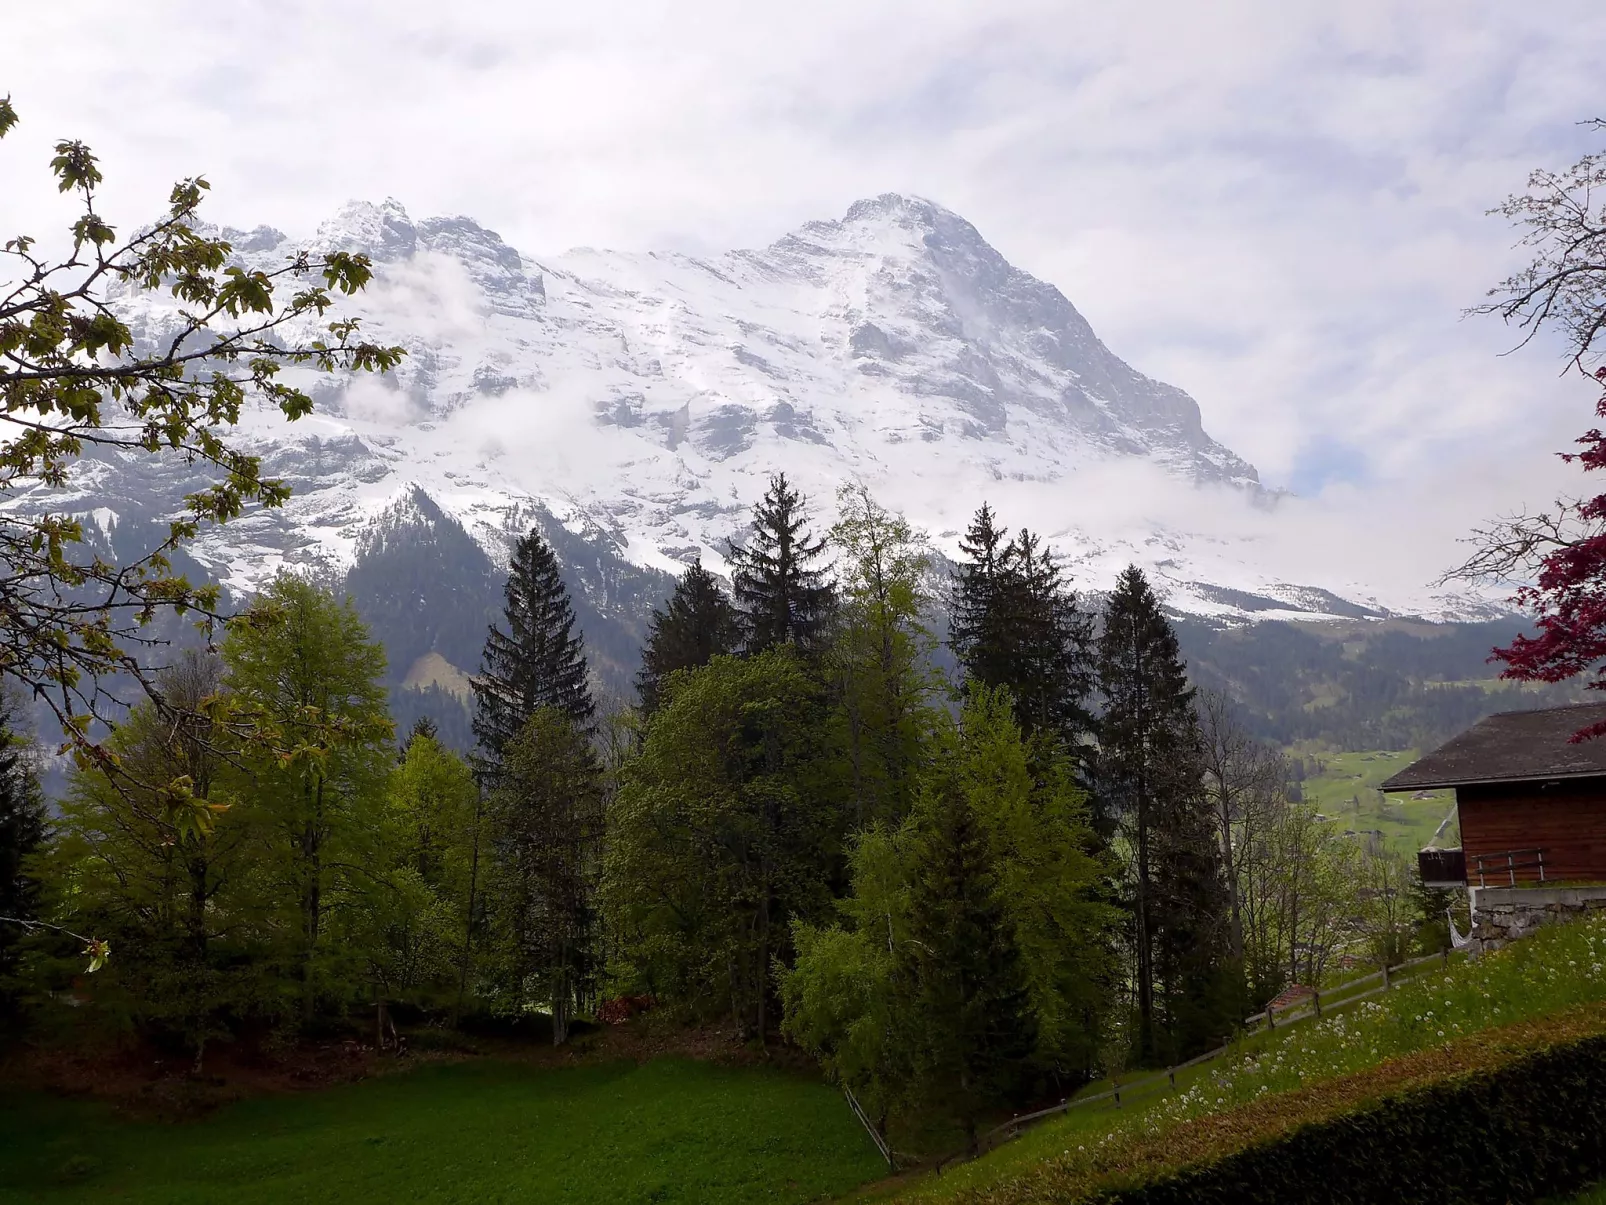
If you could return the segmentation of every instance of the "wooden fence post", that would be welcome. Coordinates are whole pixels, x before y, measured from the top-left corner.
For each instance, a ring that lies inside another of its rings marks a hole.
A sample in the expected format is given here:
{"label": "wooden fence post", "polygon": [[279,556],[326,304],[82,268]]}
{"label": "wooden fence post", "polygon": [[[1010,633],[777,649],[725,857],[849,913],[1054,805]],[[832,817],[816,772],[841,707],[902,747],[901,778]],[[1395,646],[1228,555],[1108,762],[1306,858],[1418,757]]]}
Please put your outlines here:
{"label": "wooden fence post", "polygon": [[1390,989],[1391,985],[1389,967],[1385,959],[1382,970],[1383,988],[1386,991]]}

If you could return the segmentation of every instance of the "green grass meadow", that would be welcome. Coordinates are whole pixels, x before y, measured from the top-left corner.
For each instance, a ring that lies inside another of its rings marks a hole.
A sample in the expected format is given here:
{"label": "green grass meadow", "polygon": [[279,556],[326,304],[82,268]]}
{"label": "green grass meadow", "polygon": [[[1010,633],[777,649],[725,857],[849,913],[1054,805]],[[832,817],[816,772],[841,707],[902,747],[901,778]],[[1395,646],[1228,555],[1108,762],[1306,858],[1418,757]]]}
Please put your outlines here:
{"label": "green grass meadow", "polygon": [[[1162,1086],[1128,1097],[1119,1109],[1105,1101],[1041,1123],[974,1162],[949,1168],[941,1177],[925,1177],[905,1187],[898,1200],[945,1200],[970,1190],[1009,1201],[1029,1199],[1040,1174],[1052,1179],[1056,1164],[1069,1171],[1098,1159],[1104,1144],[1164,1143],[1166,1131],[1193,1118],[1229,1112],[1267,1095],[1306,1088],[1502,1025],[1539,1019],[1578,1006],[1606,1002],[1606,916],[1551,928],[1476,961],[1456,959],[1444,970],[1433,964],[1395,990],[1272,1033],[1262,1032],[1243,1041],[1230,1055],[1179,1074],[1174,1092]],[[1605,1195],[1583,1198],[1592,1205],[1606,1205]]]}
{"label": "green grass meadow", "polygon": [[[1419,758],[1417,751],[1373,751],[1319,754],[1325,768],[1321,774],[1308,777],[1301,785],[1305,798],[1333,823],[1357,832],[1378,831],[1388,850],[1410,857],[1426,845],[1454,803],[1452,791],[1423,792],[1420,799],[1411,794],[1382,795],[1377,787],[1386,779]],[[1443,843],[1454,846],[1458,840],[1453,820]]]}
{"label": "green grass meadow", "polygon": [[632,1205],[650,1202],[804,1202],[840,1195],[886,1170],[839,1094],[825,1084],[777,1071],[721,1067],[685,1059],[544,1069],[490,1060],[426,1068],[321,1092],[246,1101],[195,1123],[129,1123],[99,1106],[35,1097],[0,1099],[0,1202],[147,1202],[165,1205],[402,1202],[540,1202],[556,1205]]}

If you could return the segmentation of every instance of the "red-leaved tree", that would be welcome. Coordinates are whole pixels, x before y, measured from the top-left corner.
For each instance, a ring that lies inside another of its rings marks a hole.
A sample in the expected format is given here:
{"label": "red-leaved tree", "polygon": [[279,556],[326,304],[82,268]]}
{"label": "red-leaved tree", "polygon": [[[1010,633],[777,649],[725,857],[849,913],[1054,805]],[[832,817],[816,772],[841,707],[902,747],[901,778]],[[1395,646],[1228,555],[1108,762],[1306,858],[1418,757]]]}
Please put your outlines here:
{"label": "red-leaved tree", "polygon": [[[1494,651],[1491,660],[1504,663],[1502,678],[1553,683],[1584,677],[1589,689],[1606,689],[1606,491],[1589,497],[1559,499],[1553,510],[1509,516],[1476,533],[1477,552],[1446,578],[1514,581],[1514,602],[1535,618],[1535,632]],[[1523,331],[1523,342],[1548,329],[1567,339],[1571,366],[1602,391],[1595,405],[1597,417],[1606,419],[1606,365],[1601,364],[1606,344],[1606,154],[1597,152],[1559,173],[1541,170],[1530,175],[1527,192],[1510,197],[1497,211],[1518,225],[1535,256],[1527,266],[1491,291],[1489,301],[1472,312],[1498,315]],[[1606,432],[1595,426],[1576,440],[1581,450],[1559,454],[1588,473],[1606,466]],[[1574,734],[1574,742],[1606,733],[1605,719]],[[1606,120],[1586,123],[1606,130]]]}

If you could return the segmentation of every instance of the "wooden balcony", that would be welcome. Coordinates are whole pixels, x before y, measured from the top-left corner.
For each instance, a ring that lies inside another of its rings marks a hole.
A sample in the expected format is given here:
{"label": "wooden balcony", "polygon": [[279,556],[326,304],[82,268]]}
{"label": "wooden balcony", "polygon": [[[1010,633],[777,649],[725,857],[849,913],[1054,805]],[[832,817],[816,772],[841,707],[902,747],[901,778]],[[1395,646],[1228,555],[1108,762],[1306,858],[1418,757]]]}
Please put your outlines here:
{"label": "wooden balcony", "polygon": [[1418,854],[1419,872],[1423,884],[1430,888],[1464,887],[1467,883],[1467,871],[1465,855],[1463,849],[1423,849]]}

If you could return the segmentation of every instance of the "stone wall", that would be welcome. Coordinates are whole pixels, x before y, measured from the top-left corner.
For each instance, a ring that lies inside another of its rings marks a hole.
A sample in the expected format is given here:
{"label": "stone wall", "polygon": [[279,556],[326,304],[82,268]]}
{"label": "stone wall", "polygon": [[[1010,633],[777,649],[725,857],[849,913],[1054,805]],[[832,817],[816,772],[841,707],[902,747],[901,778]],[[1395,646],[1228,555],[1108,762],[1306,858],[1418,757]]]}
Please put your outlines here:
{"label": "stone wall", "polygon": [[1547,924],[1579,917],[1589,912],[1606,909],[1606,885],[1585,887],[1473,888],[1473,909],[1472,952],[1497,949],[1508,942],[1527,936]]}

